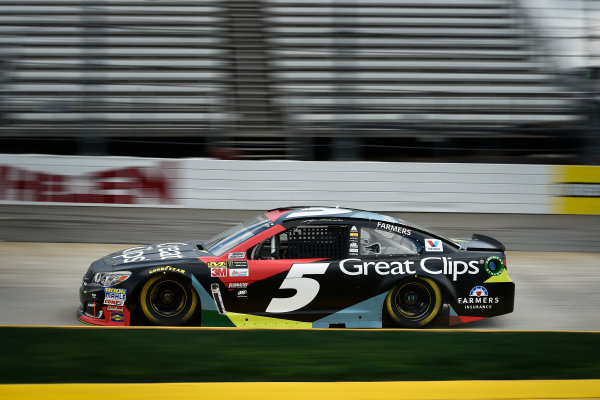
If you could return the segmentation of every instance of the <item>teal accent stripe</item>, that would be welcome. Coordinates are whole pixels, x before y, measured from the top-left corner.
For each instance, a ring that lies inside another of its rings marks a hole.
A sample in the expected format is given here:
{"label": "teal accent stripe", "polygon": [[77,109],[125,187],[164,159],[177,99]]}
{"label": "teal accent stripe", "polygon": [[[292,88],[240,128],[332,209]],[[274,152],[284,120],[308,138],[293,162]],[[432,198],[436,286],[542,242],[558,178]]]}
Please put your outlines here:
{"label": "teal accent stripe", "polygon": [[217,306],[213,298],[200,284],[193,274],[192,277],[192,285],[200,297],[202,314],[201,317],[201,325],[207,327],[236,327],[227,316],[219,314]]}
{"label": "teal accent stripe", "polygon": [[458,317],[458,315],[451,305],[449,305],[449,316],[452,317]]}
{"label": "teal accent stripe", "polygon": [[356,304],[350,307],[341,310],[328,316],[313,322],[312,328],[328,328],[330,324],[344,324],[346,328],[382,328],[382,314],[383,304],[388,292],[384,292],[379,295]]}
{"label": "teal accent stripe", "polygon": [[218,311],[217,306],[214,300],[210,294],[203,288],[192,273],[192,285],[200,297],[202,310],[214,311]]}

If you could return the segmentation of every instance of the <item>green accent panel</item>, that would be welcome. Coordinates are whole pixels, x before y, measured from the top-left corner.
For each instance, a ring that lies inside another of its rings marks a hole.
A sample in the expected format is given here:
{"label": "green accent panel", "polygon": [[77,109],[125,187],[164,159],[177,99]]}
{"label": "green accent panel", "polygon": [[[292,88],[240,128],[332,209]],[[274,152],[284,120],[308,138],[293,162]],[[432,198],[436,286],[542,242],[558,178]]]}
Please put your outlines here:
{"label": "green accent panel", "polygon": [[237,326],[228,318],[229,313],[226,315],[221,315],[218,311],[208,310],[202,310],[201,325],[205,327],[233,327]]}
{"label": "green accent panel", "polygon": [[0,383],[79,383],[160,382],[291,381],[301,382],[320,381],[500,380],[523,379],[600,379],[600,333],[570,332],[518,332],[403,330],[357,330],[329,329],[325,330],[265,329],[171,329],[167,328],[135,329],[88,327],[76,328],[22,327],[0,327],[0,342],[6,345],[0,353]]}

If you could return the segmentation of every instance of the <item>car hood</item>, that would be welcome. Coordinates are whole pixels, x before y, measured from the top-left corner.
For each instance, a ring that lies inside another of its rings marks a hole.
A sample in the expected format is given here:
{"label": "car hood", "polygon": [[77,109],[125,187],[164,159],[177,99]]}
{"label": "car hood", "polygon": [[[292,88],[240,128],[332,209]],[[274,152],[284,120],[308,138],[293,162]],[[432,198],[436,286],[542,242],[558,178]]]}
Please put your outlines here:
{"label": "car hood", "polygon": [[202,249],[201,242],[193,241],[189,242],[175,242],[147,245],[142,245],[129,248],[110,254],[99,260],[104,269],[119,269],[125,266],[127,267],[143,263],[159,261],[170,262],[176,262],[185,259],[196,258],[202,255],[207,255],[208,253]]}

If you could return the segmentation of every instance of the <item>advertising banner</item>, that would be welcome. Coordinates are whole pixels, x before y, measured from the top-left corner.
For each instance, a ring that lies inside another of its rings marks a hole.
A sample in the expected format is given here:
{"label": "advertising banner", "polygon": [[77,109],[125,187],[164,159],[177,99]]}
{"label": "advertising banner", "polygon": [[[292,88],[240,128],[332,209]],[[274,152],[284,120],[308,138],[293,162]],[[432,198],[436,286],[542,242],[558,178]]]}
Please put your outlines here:
{"label": "advertising banner", "polygon": [[554,199],[554,212],[557,214],[600,214],[600,166],[557,166],[555,178],[557,190]]}

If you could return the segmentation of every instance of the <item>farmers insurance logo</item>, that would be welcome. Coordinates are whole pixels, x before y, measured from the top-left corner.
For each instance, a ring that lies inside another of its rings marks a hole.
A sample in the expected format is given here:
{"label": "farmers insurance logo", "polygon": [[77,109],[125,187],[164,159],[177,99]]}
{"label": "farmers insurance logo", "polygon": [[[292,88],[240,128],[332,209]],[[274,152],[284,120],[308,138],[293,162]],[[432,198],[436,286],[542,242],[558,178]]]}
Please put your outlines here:
{"label": "farmers insurance logo", "polygon": [[471,291],[469,295],[472,297],[475,296],[475,297],[479,297],[483,296],[486,297],[488,296],[488,292],[486,288],[482,286],[475,286]]}
{"label": "farmers insurance logo", "polygon": [[492,309],[494,304],[499,304],[499,297],[489,297],[488,291],[485,287],[481,286],[476,286],[471,289],[468,297],[464,297],[458,298],[458,303],[464,305],[464,308],[469,310],[478,309]]}
{"label": "farmers insurance logo", "polygon": [[425,239],[425,250],[428,252],[442,252],[443,250],[443,244],[441,240],[433,239]]}

